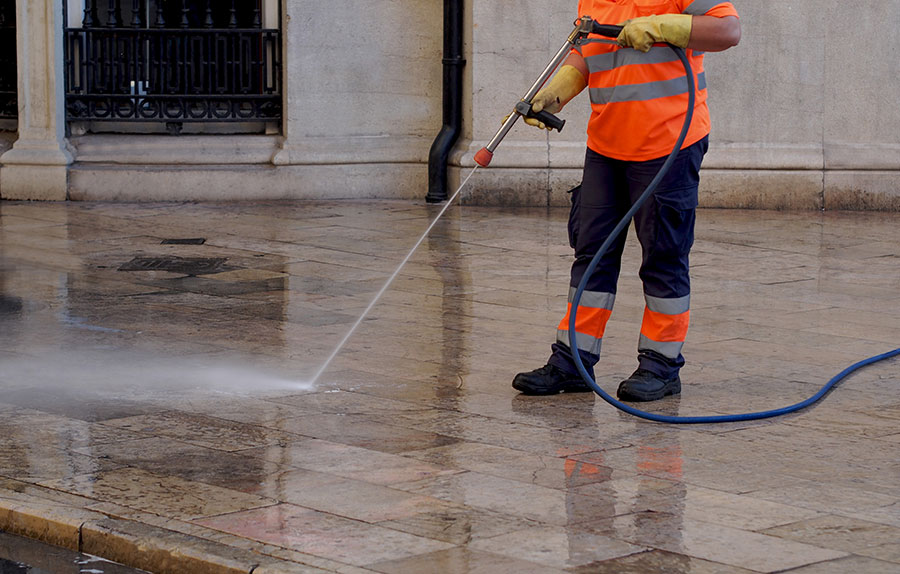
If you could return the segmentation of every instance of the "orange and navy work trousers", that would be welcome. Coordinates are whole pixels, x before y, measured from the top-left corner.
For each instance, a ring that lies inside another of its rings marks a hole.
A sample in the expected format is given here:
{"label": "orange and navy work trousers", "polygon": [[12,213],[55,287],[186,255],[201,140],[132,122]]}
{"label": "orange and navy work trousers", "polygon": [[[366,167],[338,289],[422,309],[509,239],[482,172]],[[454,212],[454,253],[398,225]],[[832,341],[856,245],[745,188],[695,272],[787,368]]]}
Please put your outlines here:
{"label": "orange and navy work trousers", "polygon": [[[690,312],[689,252],[693,244],[700,167],[708,146],[707,137],[681,151],[669,172],[659,185],[656,192],[635,215],[634,227],[642,248],[642,262],[639,274],[643,284],[645,306],[638,349],[638,366],[668,379],[677,374],[684,363],[682,348],[688,331]],[[570,346],[569,325],[573,296],[591,260],[611,231],[645,190],[664,162],[664,158],[639,163],[612,159],[587,149],[582,185],[572,191],[572,206],[569,222],[569,238],[576,255],[571,271],[568,312],[561,322],[549,362],[567,372],[577,373]],[[578,351],[589,373],[599,360],[604,335],[615,301],[621,261],[627,233],[623,232],[603,257],[587,284],[577,311],[576,336]]]}

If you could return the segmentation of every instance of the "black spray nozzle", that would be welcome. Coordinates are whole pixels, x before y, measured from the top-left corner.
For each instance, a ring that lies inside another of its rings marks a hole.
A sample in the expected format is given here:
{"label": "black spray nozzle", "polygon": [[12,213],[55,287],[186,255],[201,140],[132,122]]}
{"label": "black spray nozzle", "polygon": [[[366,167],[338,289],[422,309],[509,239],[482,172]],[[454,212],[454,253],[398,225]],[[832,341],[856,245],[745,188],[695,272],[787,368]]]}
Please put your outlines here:
{"label": "black spray nozzle", "polygon": [[623,29],[623,26],[616,25],[600,24],[596,22],[593,22],[591,33],[604,36],[611,38],[617,38]]}
{"label": "black spray nozzle", "polygon": [[524,101],[519,101],[516,105],[515,109],[518,114],[524,117],[536,119],[551,128],[561,132],[565,125],[566,121],[559,118],[551,113],[543,111],[535,113],[531,104]]}

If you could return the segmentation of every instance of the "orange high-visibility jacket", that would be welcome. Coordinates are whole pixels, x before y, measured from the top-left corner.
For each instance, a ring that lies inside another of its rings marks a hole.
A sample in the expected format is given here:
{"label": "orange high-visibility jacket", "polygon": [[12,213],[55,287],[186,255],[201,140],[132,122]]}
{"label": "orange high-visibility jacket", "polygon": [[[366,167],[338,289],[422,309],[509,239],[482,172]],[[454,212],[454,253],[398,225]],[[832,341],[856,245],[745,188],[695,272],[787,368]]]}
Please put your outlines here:
{"label": "orange high-visibility jacket", "polygon": [[[588,147],[599,154],[616,159],[630,161],[645,161],[662,157],[669,153],[676,142],[684,123],[688,101],[688,86],[682,63],[666,44],[657,44],[646,54],[630,48],[621,48],[611,39],[592,35],[575,48],[584,58],[589,70],[588,85],[592,108],[588,129]],[[720,17],[739,16],[731,2],[716,0],[579,0],[578,17],[586,15],[603,24],[619,24],[628,19],[656,14],[679,13]],[[692,125],[683,147],[689,147],[710,133],[710,122],[702,52],[688,49],[687,53],[697,77],[697,97]]]}

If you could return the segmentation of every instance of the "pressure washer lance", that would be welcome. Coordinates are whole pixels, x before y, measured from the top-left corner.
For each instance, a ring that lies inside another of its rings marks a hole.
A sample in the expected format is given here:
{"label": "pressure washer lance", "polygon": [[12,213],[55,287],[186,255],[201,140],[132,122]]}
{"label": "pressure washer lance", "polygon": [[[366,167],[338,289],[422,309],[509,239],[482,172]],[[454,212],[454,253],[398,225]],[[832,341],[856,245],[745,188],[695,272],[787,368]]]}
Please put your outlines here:
{"label": "pressure washer lance", "polygon": [[500,129],[489,143],[475,154],[474,160],[477,165],[483,167],[488,167],[492,160],[494,151],[508,134],[520,116],[528,118],[534,118],[551,128],[561,132],[567,122],[550,113],[543,111],[534,113],[532,103],[534,98],[547,81],[567,57],[573,47],[591,33],[616,38],[622,30],[621,26],[599,24],[587,16],[582,16],[575,24],[574,29],[558,52],[522,99],[516,104],[514,112],[503,123]]}

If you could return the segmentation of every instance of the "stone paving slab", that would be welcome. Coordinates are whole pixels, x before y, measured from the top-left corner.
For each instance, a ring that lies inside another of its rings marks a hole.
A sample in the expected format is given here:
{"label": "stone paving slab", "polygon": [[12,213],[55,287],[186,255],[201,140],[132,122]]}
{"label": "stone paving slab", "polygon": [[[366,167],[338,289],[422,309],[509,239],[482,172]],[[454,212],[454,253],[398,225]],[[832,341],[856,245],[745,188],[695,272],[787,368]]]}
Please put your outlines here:
{"label": "stone paving slab", "polygon": [[[0,203],[0,528],[157,572],[347,573],[454,572],[691,572],[729,574],[760,572],[900,572],[900,404],[898,359],[872,366],[848,378],[821,405],[802,413],[768,421],[677,427],[647,423],[616,411],[591,394],[521,397],[509,385],[514,373],[543,365],[565,306],[569,263],[565,210],[452,207],[339,352],[335,350],[439,208],[407,201],[217,204]],[[791,213],[702,210],[693,255],[693,308],[682,394],[647,406],[665,414],[717,414],[778,407],[804,399],[848,364],[900,346],[900,242],[895,215],[875,213]],[[597,381],[610,391],[632,371],[643,302],[638,278],[640,250],[631,236]],[[123,271],[151,258],[158,259],[158,270]],[[162,244],[165,239],[200,238],[203,245]]]}

